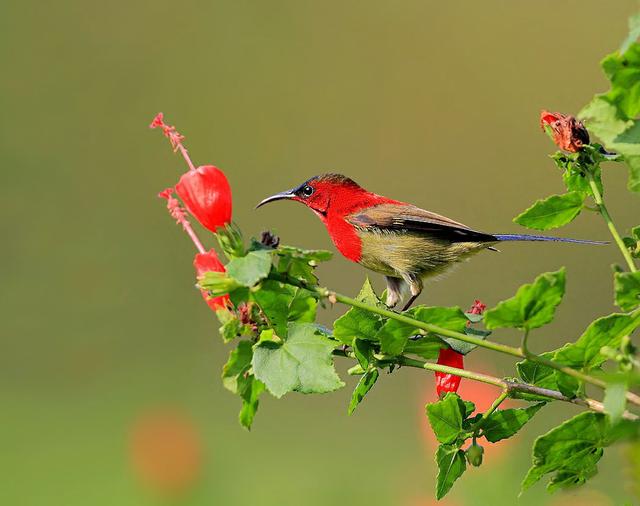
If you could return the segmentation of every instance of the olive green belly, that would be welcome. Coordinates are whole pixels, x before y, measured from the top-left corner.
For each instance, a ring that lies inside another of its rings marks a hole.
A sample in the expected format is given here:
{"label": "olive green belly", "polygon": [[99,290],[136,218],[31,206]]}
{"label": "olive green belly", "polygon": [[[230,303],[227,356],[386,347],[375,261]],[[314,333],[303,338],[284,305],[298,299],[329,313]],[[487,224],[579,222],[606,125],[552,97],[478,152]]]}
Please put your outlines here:
{"label": "olive green belly", "polygon": [[360,264],[369,269],[388,276],[400,277],[404,274],[410,274],[422,277],[439,274],[455,263],[460,261],[475,253],[488,247],[491,243],[458,242],[454,243],[420,235],[381,231],[382,232],[358,231],[362,244],[362,250]]}

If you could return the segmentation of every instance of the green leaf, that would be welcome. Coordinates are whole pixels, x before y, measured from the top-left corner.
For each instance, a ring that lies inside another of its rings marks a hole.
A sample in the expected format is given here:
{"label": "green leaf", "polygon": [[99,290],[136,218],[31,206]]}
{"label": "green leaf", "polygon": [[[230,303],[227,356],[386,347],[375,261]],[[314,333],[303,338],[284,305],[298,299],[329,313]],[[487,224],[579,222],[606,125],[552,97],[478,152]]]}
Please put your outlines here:
{"label": "green leaf", "polygon": [[352,347],[357,360],[362,369],[366,371],[368,369],[370,362],[372,358],[373,350],[370,342],[359,338],[354,338]]}
{"label": "green leaf", "polygon": [[485,313],[485,325],[490,329],[506,327],[512,327],[526,329],[531,329],[539,327],[553,320],[556,308],[561,301],[565,290],[565,268],[561,269],[555,272],[544,273],[537,277],[533,283],[521,286],[514,297],[501,302],[494,308]]}
{"label": "green leaf", "polygon": [[272,280],[265,280],[258,289],[251,295],[266,317],[270,325],[280,337],[286,337],[288,323],[292,321],[304,323],[311,323],[315,321],[317,302],[316,296],[307,290]]}
{"label": "green leaf", "polygon": [[[588,179],[583,171],[576,167],[576,162],[569,162],[569,167],[563,172],[563,180],[568,191],[571,192],[578,192],[590,195],[594,195]],[[601,177],[601,169],[597,166],[593,171],[595,181],[601,195],[604,193]]]}
{"label": "green leaf", "polygon": [[348,410],[348,414],[351,415],[358,405],[373,386],[379,377],[379,371],[375,368],[367,371],[360,379],[352,395]]}
{"label": "green leaf", "polygon": [[335,390],[345,385],[338,376],[333,365],[332,352],[336,344],[320,331],[316,325],[308,323],[289,323],[288,336],[282,343],[268,341],[259,343],[254,347],[254,354],[252,362],[254,375],[265,384],[268,390],[278,398],[291,391],[297,391],[303,393],[323,393]]}
{"label": "green leaf", "polygon": [[[557,390],[557,383],[555,374],[555,370],[539,363],[528,360],[524,360],[516,364],[519,377],[525,382],[543,388]],[[554,352],[548,352],[540,355],[541,358],[549,359],[553,359]]]}
{"label": "green leaf", "polygon": [[[464,332],[468,319],[459,307],[430,307],[418,306],[404,313],[404,315],[420,321],[458,332]],[[389,318],[377,333],[376,338],[381,344],[381,352],[392,356],[401,355],[409,344],[409,337],[425,332],[410,323],[402,322]],[[441,348],[440,339],[430,335],[417,340],[422,343],[422,351],[427,351],[423,348],[429,343],[428,351],[430,355]],[[468,344],[451,338],[443,338],[447,342],[452,341],[453,345],[463,346]],[[420,349],[419,345],[414,345],[410,348],[414,350]]]}
{"label": "green leaf", "polygon": [[466,469],[466,465],[464,451],[453,445],[439,445],[436,455],[436,462],[438,467],[438,471],[436,487],[436,497],[438,500],[445,496],[452,487],[454,482],[463,474]]}
{"label": "green leaf", "polygon": [[248,325],[244,325],[232,312],[225,310],[218,310],[216,313],[218,318],[222,325],[219,329],[219,332],[222,338],[225,343],[229,342],[239,336],[244,335],[249,335],[253,332]]}
{"label": "green leaf", "polygon": [[585,193],[574,191],[561,195],[553,195],[543,200],[539,200],[532,206],[516,217],[513,221],[528,228],[539,230],[547,230],[556,228],[565,225],[575,219],[582,209],[585,197]]}
{"label": "green leaf", "polygon": [[[353,338],[359,338],[373,341],[377,340],[377,333],[382,325],[382,318],[378,315],[358,308],[352,307],[343,315],[335,321],[333,332],[334,337],[343,343],[352,346]],[[375,293],[368,278],[367,278],[359,294],[356,299],[371,305],[386,309],[386,307],[380,300]]]}
{"label": "green leaf", "polygon": [[640,271],[632,273],[627,273],[615,272],[614,277],[615,303],[622,311],[630,311],[640,305]]}
{"label": "green leaf", "polygon": [[605,415],[591,412],[583,412],[536,439],[533,448],[533,464],[522,484],[522,491],[526,490],[546,474],[555,473],[549,486],[549,490],[582,484],[597,472],[596,465],[603,453],[603,448],[607,443],[607,424]]}
{"label": "green leaf", "polygon": [[537,412],[545,403],[539,403],[526,408],[508,409],[494,411],[482,425],[482,435],[489,441],[493,443],[511,437],[521,429]]}
{"label": "green leaf", "polygon": [[404,354],[414,354],[426,359],[432,359],[437,358],[439,354],[439,350],[447,346],[442,340],[436,337],[427,336],[415,341],[410,340],[404,348]]}
{"label": "green leaf", "polygon": [[475,411],[476,407],[474,403],[470,401],[464,400],[463,401],[465,407],[465,411],[463,415],[464,418],[467,418]]}
{"label": "green leaf", "polygon": [[223,385],[229,390],[234,393],[238,393],[238,376],[243,374],[249,370],[253,354],[251,341],[240,341],[235,349],[231,351],[227,362],[223,367],[222,375]]}
{"label": "green leaf", "polygon": [[607,384],[603,401],[605,411],[609,414],[612,426],[613,425],[617,424],[621,419],[626,407],[626,401],[627,385],[623,382],[614,382]]}
{"label": "green leaf", "polygon": [[252,287],[259,281],[267,277],[271,269],[272,251],[268,250],[250,251],[246,256],[232,259],[226,266],[227,274],[232,278],[245,287]]}
{"label": "green leaf", "polygon": [[350,308],[347,312],[336,320],[334,324],[333,333],[334,337],[344,344],[352,345],[354,338],[367,339],[365,340],[375,341],[379,329],[382,325],[382,321],[380,317],[370,312],[355,308]]}
{"label": "green leaf", "polygon": [[242,399],[242,407],[239,416],[239,421],[242,426],[248,429],[250,429],[259,405],[259,397],[266,387],[262,382],[258,380],[252,375],[238,376],[238,388],[239,394]]}
{"label": "green leaf", "polygon": [[598,319],[591,323],[579,339],[574,343],[567,344],[555,352],[554,359],[562,364],[575,368],[593,369],[603,364],[608,358],[599,351],[604,346],[618,348],[623,337],[630,334],[640,325],[640,313],[633,315],[615,313]]}
{"label": "green leaf", "polygon": [[462,423],[468,407],[456,393],[450,392],[441,399],[435,402],[426,404],[426,411],[431,426],[438,441],[445,444],[455,442],[463,431]]}

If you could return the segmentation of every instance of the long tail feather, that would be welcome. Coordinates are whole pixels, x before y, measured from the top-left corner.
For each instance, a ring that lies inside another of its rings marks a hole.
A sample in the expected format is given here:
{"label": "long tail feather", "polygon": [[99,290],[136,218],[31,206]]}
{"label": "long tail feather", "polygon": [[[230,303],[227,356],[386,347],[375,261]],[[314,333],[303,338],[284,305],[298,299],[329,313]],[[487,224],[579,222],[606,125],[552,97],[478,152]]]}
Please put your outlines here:
{"label": "long tail feather", "polygon": [[610,243],[606,241],[580,240],[580,239],[563,238],[547,236],[543,236],[523,234],[492,234],[500,241],[543,241],[558,242],[573,243],[597,245],[605,245]]}

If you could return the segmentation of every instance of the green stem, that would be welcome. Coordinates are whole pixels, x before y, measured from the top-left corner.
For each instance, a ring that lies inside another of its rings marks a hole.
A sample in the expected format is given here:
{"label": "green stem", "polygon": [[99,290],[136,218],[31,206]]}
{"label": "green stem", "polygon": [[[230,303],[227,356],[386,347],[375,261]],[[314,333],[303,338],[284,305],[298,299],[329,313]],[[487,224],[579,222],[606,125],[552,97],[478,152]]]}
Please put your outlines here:
{"label": "green stem", "polygon": [[505,389],[494,401],[489,409],[483,413],[482,418],[472,426],[470,430],[472,432],[476,435],[481,428],[484,423],[488,418],[500,405],[508,396],[508,389]]}
{"label": "green stem", "polygon": [[594,177],[591,171],[586,171],[587,175],[594,199],[599,211],[607,225],[614,240],[618,246],[631,272],[636,272],[637,268],[629,251],[622,240],[622,239],[616,228],[605,204]]}
{"label": "green stem", "polygon": [[[410,317],[351,298],[324,288],[308,288],[323,297],[327,297],[330,301],[338,302],[372,312],[438,335],[449,337],[481,347],[520,358],[524,358],[562,372],[579,380],[604,389],[607,386],[605,382],[564,365],[559,364],[530,352],[526,352],[521,349],[478,338],[417,320]],[[626,397],[629,402],[640,406],[640,396],[628,391]]]}

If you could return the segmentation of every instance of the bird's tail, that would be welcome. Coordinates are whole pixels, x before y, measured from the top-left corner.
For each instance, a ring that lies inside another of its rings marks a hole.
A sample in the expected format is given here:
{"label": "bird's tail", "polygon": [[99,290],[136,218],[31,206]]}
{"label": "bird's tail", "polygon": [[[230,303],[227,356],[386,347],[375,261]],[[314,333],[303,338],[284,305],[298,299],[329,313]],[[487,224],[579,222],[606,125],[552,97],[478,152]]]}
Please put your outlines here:
{"label": "bird's tail", "polygon": [[578,239],[564,238],[547,236],[543,236],[523,234],[494,234],[498,241],[546,241],[557,242],[574,243],[596,245],[605,245],[610,243],[606,241],[582,240]]}

